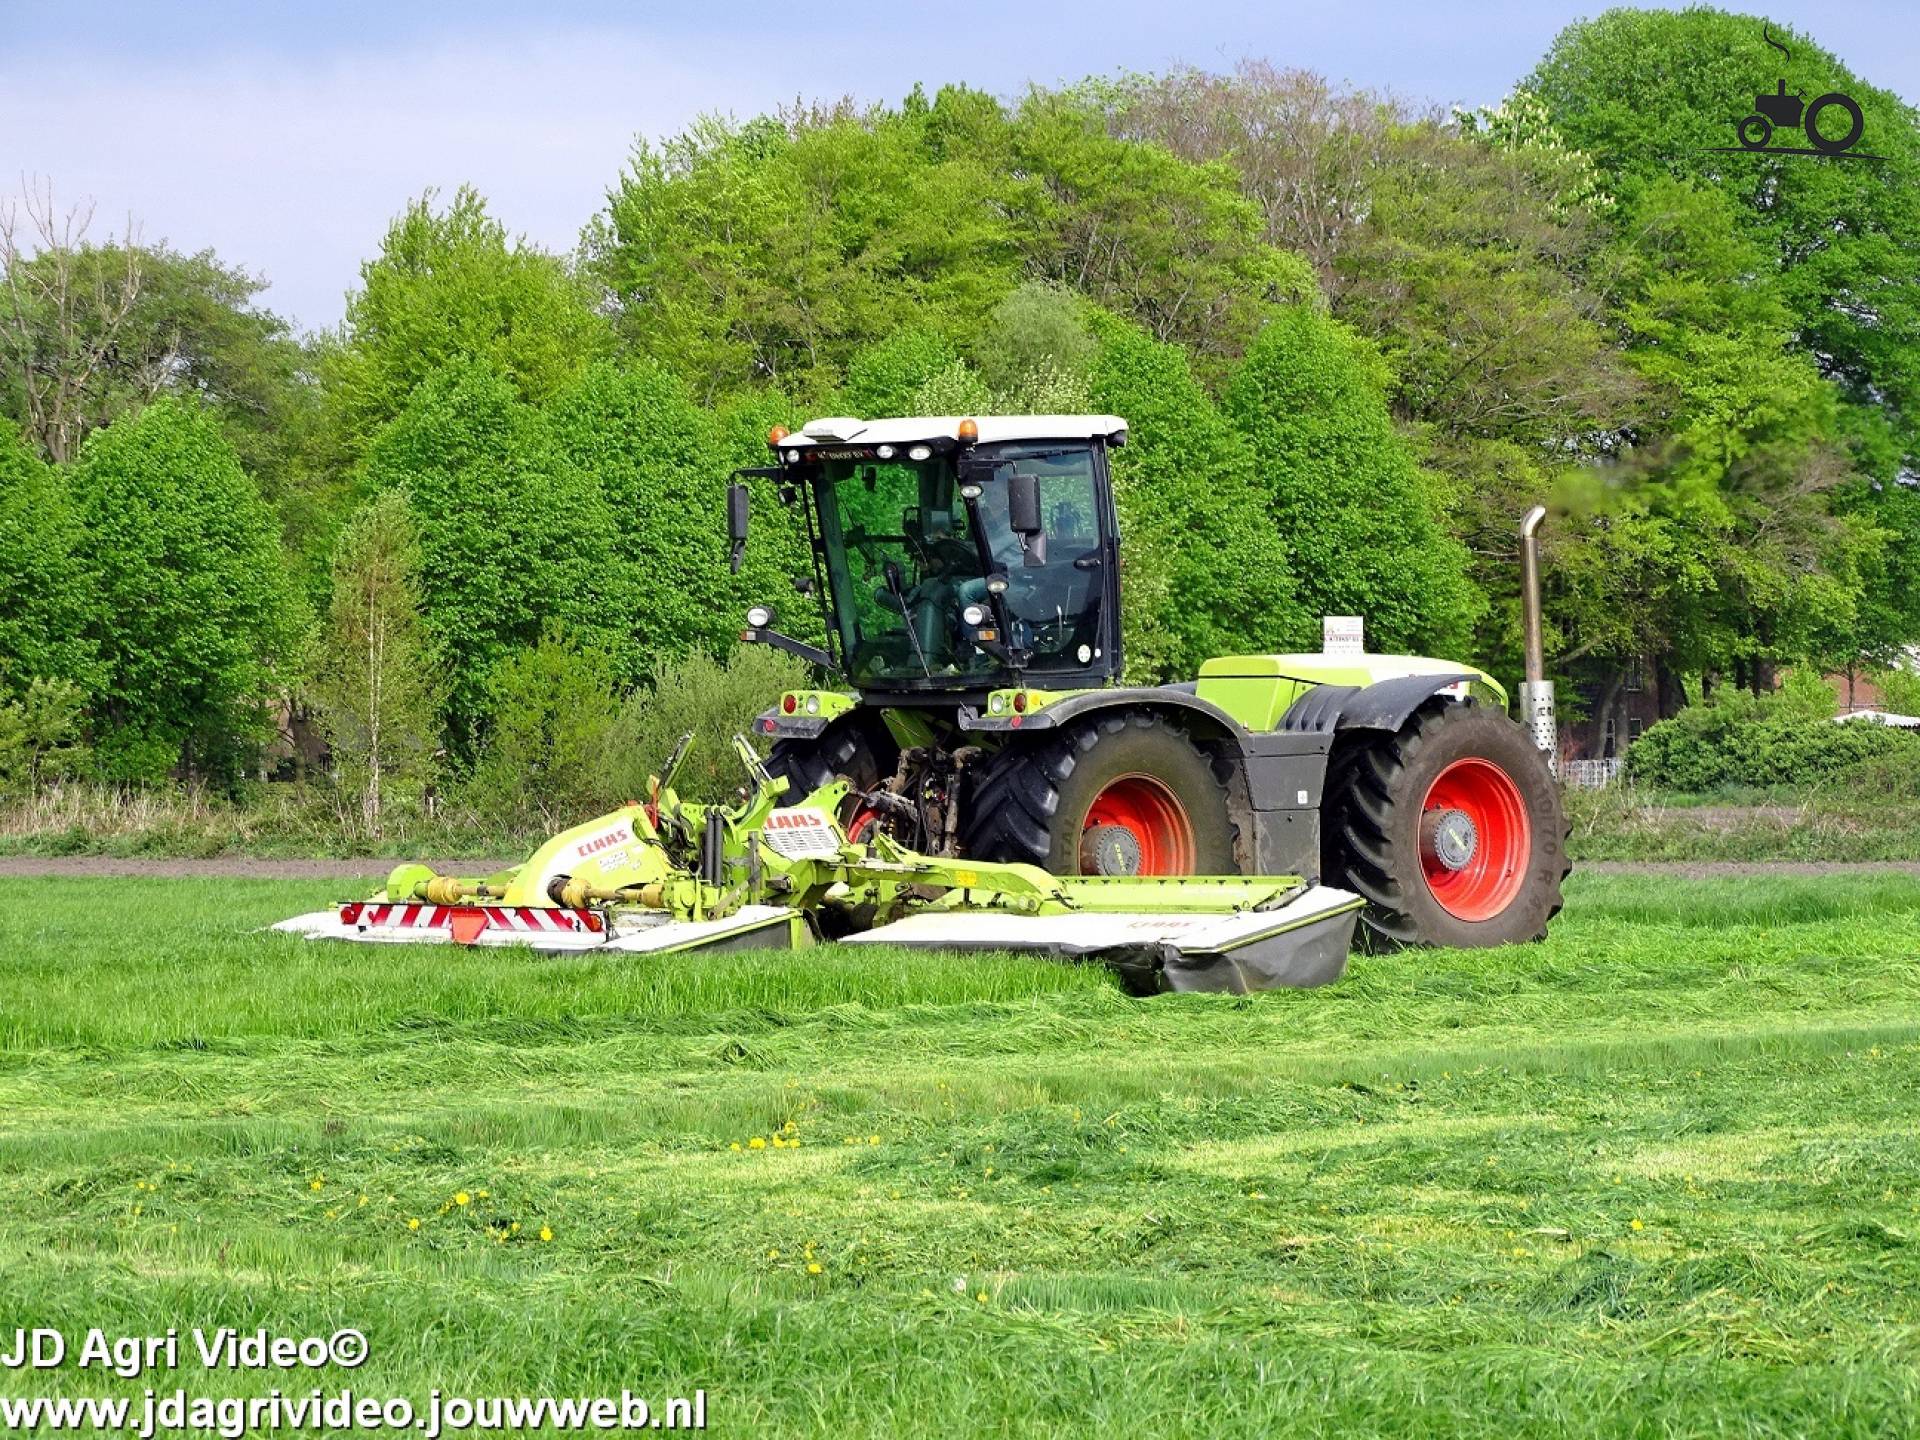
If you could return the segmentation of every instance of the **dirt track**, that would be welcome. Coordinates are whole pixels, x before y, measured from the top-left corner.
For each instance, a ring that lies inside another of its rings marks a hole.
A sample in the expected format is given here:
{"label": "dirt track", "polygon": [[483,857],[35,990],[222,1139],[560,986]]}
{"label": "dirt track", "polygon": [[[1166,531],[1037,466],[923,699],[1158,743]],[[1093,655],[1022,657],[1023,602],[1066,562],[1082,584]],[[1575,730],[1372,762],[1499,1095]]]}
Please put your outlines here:
{"label": "dirt track", "polygon": [[[254,858],[241,856],[177,858],[83,856],[57,857],[0,856],[0,877],[60,877],[251,878],[285,880],[344,879],[384,879],[398,861],[391,858],[332,859],[320,858]],[[1777,876],[1807,876],[1854,872],[1900,873],[1920,876],[1920,860],[1879,862],[1597,861],[1576,864],[1576,873],[1668,875],[1694,879]],[[517,862],[492,859],[461,859],[429,861],[441,873],[485,875]]]}
{"label": "dirt track", "polygon": [[[55,877],[252,878],[286,880],[342,879],[384,879],[399,861],[393,858],[332,859],[326,858],[256,858],[240,856],[185,858],[81,856],[58,857],[0,856],[0,877]],[[486,859],[428,861],[443,873],[486,875],[516,862]]]}

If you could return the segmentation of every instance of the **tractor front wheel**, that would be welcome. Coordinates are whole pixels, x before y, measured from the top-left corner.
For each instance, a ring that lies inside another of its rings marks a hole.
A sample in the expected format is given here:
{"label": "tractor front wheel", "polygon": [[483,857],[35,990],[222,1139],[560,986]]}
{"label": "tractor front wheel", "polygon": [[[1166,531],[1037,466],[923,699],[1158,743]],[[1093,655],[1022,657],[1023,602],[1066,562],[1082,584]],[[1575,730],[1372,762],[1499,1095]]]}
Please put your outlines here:
{"label": "tractor front wheel", "polygon": [[1561,884],[1568,871],[1565,822],[1556,781],[1521,727],[1475,702],[1429,701],[1390,736],[1350,731],[1334,754],[1329,773],[1322,873],[1327,882],[1365,897],[1364,935],[1375,942],[1473,947],[1539,940],[1561,905]]}
{"label": "tractor front wheel", "polygon": [[795,806],[820,787],[838,780],[847,780],[850,790],[846,813],[842,818],[851,824],[857,819],[859,797],[879,786],[892,772],[898,753],[883,725],[857,712],[832,721],[819,736],[811,739],[791,738],[776,740],[765,763],[770,773],[787,778],[790,784],[782,803]]}
{"label": "tractor front wheel", "polygon": [[1149,712],[1136,710],[1103,715],[1065,730],[1013,741],[976,770],[965,819],[966,852],[981,859],[1033,863],[1055,874],[1176,876],[1237,873],[1226,789],[1209,760],[1183,733]]}

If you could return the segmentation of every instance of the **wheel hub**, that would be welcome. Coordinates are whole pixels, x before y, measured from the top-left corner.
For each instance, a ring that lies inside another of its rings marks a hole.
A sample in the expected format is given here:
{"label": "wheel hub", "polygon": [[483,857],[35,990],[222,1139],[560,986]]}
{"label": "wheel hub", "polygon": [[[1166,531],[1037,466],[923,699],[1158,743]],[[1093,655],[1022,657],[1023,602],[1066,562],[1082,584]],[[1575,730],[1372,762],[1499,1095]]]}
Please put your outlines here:
{"label": "wheel hub", "polygon": [[1420,840],[1423,858],[1451,872],[1463,871],[1472,863],[1479,846],[1479,835],[1473,820],[1463,809],[1447,807],[1428,810],[1422,815]]}
{"label": "wheel hub", "polygon": [[1466,756],[1447,765],[1431,783],[1424,798],[1418,835],[1421,867],[1428,890],[1443,909],[1460,920],[1480,922],[1496,919],[1521,893],[1532,858],[1532,827],[1526,803],[1514,778],[1496,762],[1484,756]]}
{"label": "wheel hub", "polygon": [[1094,824],[1083,830],[1080,859],[1082,874],[1113,876],[1134,876],[1140,874],[1143,855],[1140,839],[1126,826],[1118,824]]}

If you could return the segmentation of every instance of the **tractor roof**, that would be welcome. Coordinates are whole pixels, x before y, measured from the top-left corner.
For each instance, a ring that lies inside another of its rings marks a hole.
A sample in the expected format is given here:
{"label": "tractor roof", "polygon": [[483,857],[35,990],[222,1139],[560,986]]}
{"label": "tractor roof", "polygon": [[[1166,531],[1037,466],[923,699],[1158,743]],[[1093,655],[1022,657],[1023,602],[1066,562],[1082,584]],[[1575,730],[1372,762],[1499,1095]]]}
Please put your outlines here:
{"label": "tractor roof", "polygon": [[[820,444],[905,444],[942,438],[957,438],[960,416],[863,419],[848,417],[829,417],[809,421],[800,432],[789,435],[780,442],[783,447],[804,447]],[[1060,440],[1093,438],[1124,439],[1128,422],[1114,415],[1037,415],[1003,416],[981,415],[974,418],[980,443],[1031,440]]]}

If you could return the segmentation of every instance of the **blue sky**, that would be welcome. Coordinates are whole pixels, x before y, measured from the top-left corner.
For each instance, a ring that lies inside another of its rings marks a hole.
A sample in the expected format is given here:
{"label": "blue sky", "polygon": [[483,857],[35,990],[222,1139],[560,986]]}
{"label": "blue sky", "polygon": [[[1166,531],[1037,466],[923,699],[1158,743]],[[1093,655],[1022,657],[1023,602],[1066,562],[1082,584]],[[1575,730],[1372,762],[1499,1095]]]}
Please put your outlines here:
{"label": "blue sky", "polygon": [[[1254,55],[1423,101],[1494,102],[1533,64],[1565,23],[1605,7],[1555,0],[1521,3],[1131,0],[1092,4],[766,4],[753,0],[664,7],[590,0],[343,3],[0,0],[0,189],[13,190],[22,174],[52,180],[60,201],[94,201],[96,239],[135,217],[144,235],[188,250],[207,246],[271,280],[265,303],[307,326],[331,325],[391,215],[426,187],[475,183],[509,227],[548,247],[568,248],[616,175],[636,134],[669,134],[705,110],[748,115],[798,95],[896,99],[914,82],[964,81],[994,91],[1179,62],[1218,67]],[[1815,35],[1869,81],[1920,98],[1920,18],[1909,0],[1773,4],[1766,13]]]}

